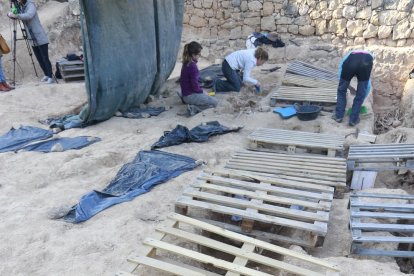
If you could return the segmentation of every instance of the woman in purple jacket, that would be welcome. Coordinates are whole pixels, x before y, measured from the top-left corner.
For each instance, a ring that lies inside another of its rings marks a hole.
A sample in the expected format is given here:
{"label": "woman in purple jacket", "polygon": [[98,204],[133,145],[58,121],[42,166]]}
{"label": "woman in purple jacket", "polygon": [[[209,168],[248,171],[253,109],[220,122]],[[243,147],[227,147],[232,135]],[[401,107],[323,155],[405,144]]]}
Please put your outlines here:
{"label": "woman in purple jacket", "polygon": [[197,65],[198,59],[202,50],[202,46],[194,41],[189,43],[184,46],[183,55],[182,59],[183,63],[181,71],[180,82],[182,96],[182,100],[187,104],[187,110],[190,116],[194,115],[206,109],[216,107],[217,105],[217,99],[214,98],[204,93],[199,83],[199,71]]}

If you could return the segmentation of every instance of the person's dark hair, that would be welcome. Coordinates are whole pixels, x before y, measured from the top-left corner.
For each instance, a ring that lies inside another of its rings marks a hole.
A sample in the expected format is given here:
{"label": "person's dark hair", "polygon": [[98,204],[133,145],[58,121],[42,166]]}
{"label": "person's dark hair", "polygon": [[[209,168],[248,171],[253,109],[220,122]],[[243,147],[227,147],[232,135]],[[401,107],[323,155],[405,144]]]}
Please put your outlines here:
{"label": "person's dark hair", "polygon": [[192,57],[193,55],[197,55],[201,53],[202,47],[198,42],[192,41],[184,46],[183,54],[182,59],[183,64],[188,64],[192,61]]}
{"label": "person's dark hair", "polygon": [[266,52],[263,48],[259,47],[258,47],[255,52],[255,58],[259,60],[268,61],[269,56],[268,55],[267,50]]}
{"label": "person's dark hair", "polygon": [[27,0],[20,0],[23,5],[25,5],[27,2]]}

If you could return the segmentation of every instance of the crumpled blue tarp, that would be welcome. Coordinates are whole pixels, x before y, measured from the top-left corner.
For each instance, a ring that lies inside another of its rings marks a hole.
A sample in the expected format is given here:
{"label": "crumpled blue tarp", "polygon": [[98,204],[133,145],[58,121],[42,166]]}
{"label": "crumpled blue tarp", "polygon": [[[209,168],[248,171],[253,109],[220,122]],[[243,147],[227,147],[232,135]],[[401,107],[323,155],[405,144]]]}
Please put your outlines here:
{"label": "crumpled blue tarp", "polygon": [[153,149],[166,147],[176,145],[183,143],[194,142],[204,142],[208,140],[210,136],[225,134],[229,132],[235,132],[239,131],[242,127],[233,128],[229,128],[220,124],[218,121],[213,121],[211,122],[203,123],[190,130],[186,127],[181,125],[177,125],[177,127],[171,131],[166,131],[162,137],[155,143],[150,147]]}
{"label": "crumpled blue tarp", "polygon": [[4,135],[0,137],[0,152],[16,151],[20,149],[26,145],[35,141],[49,138],[53,136],[53,131],[30,126],[22,126],[17,129],[11,128],[11,130]]}
{"label": "crumpled blue tarp", "polygon": [[130,108],[129,110],[125,112],[121,112],[122,115],[120,116],[127,118],[132,118],[136,119],[140,118],[144,118],[146,116],[143,114],[147,114],[150,116],[157,116],[166,110],[165,107],[148,107],[146,108]]}
{"label": "crumpled blue tarp", "polygon": [[77,137],[70,137],[56,138],[49,140],[39,142],[25,146],[21,150],[29,151],[46,152],[44,153],[55,151],[64,151],[72,149],[80,149],[87,146],[97,142],[101,141],[101,139],[97,137],[83,136]]}
{"label": "crumpled blue tarp", "polygon": [[81,115],[74,114],[70,114],[62,117],[54,118],[49,118],[44,121],[40,122],[47,124],[51,128],[58,128],[62,130],[65,130],[73,128],[79,128],[83,126],[84,124]]}
{"label": "crumpled blue tarp", "polygon": [[132,162],[125,164],[118,172],[116,176],[102,192],[98,191],[93,191],[83,196],[78,204],[74,206],[72,210],[62,218],[66,221],[74,223],[85,221],[101,211],[111,206],[125,201],[129,201],[137,196],[147,192],[156,185],[165,182],[170,179],[176,177],[185,172],[193,169],[198,166],[195,159],[189,157],[160,151],[140,151]]}

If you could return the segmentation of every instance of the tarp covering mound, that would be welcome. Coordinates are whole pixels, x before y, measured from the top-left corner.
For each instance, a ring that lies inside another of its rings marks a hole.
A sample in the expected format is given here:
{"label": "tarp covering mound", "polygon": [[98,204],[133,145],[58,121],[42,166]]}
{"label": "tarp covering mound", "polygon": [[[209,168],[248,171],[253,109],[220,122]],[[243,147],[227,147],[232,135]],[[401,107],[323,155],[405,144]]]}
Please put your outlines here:
{"label": "tarp covering mound", "polygon": [[131,107],[135,107],[144,102],[150,94],[155,94],[171,73],[175,65],[181,38],[184,4],[184,0],[172,0],[168,1],[154,0],[111,0],[91,1],[81,0],[82,18],[82,31],[84,43],[86,82],[89,107],[86,114],[84,124],[90,124],[108,119],[114,115],[116,111],[127,112]]}

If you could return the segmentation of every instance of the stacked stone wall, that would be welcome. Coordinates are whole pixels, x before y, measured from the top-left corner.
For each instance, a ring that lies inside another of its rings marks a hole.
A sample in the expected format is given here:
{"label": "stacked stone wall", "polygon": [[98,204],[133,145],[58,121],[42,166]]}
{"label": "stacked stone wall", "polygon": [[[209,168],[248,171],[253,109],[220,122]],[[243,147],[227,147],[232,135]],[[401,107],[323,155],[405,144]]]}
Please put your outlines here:
{"label": "stacked stone wall", "polygon": [[272,48],[266,47],[269,51],[272,62],[287,62],[296,58],[318,63],[327,68],[336,69],[343,55],[352,48],[362,48],[371,50],[376,55],[373,73],[374,91],[374,98],[376,106],[380,109],[387,109],[400,102],[404,85],[408,77],[408,73],[414,66],[414,0],[326,0],[322,1],[310,0],[233,0],[226,1],[212,0],[185,0],[185,7],[183,43],[193,40],[201,42],[204,47],[203,56],[212,61],[218,58],[222,58],[231,51],[244,48],[246,37],[254,31],[271,32],[275,31],[279,33],[286,44],[286,48]]}

